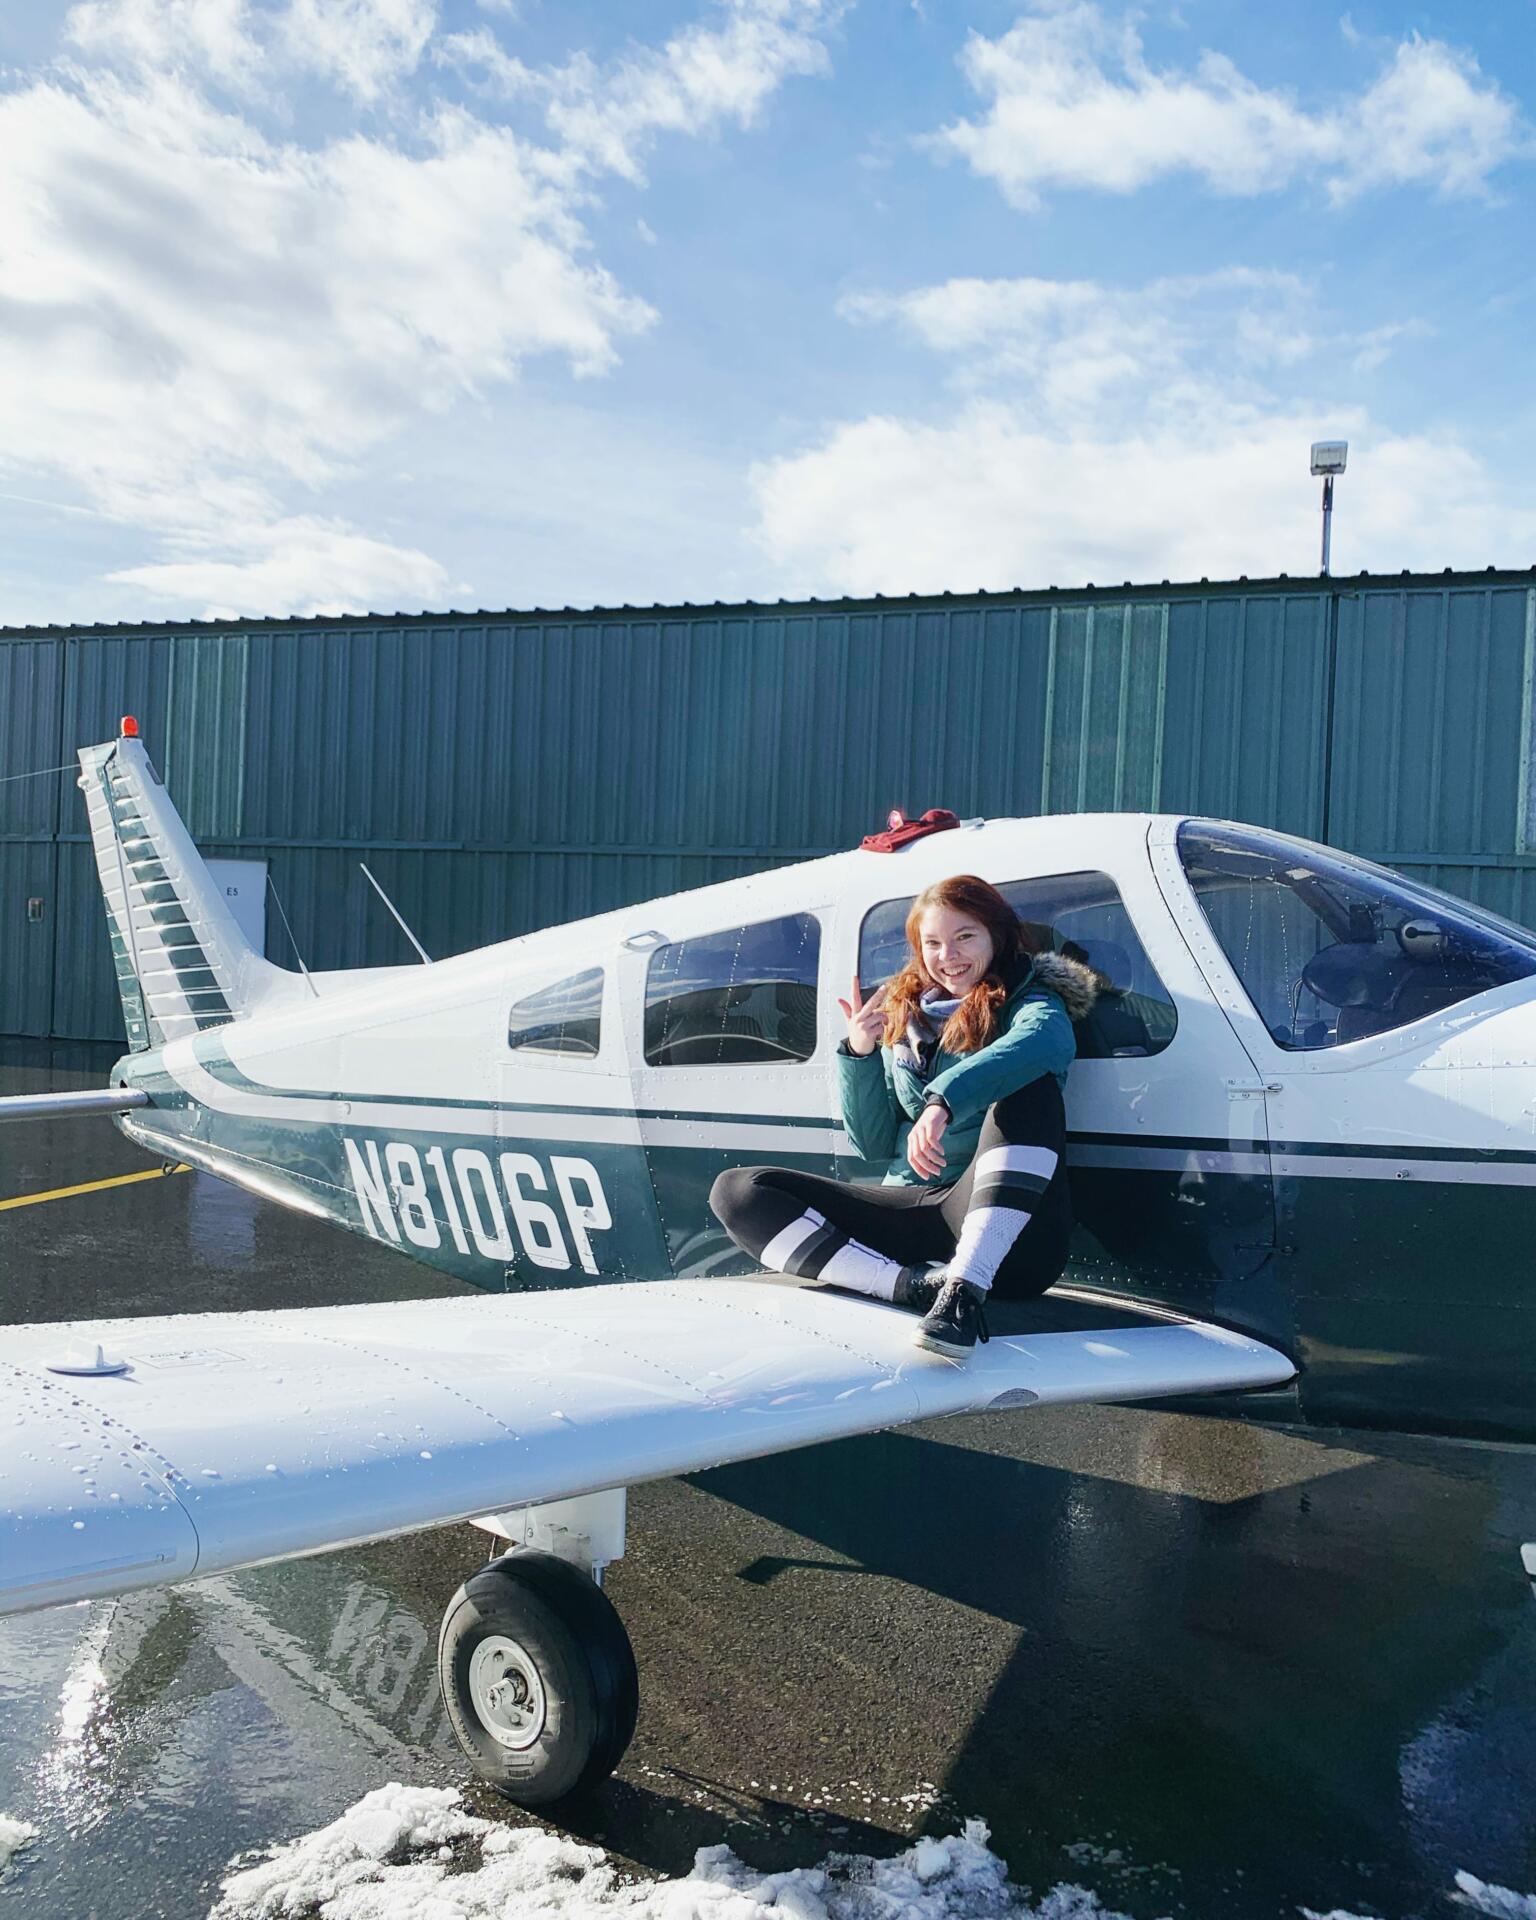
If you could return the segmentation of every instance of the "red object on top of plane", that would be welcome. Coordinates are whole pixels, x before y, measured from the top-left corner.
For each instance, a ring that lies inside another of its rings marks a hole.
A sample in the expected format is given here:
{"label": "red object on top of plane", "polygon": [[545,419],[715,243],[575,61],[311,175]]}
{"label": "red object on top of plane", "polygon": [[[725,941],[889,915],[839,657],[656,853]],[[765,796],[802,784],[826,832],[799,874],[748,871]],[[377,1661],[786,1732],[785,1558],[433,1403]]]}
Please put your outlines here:
{"label": "red object on top of plane", "polygon": [[864,837],[861,842],[861,850],[892,853],[922,837],[959,827],[961,823],[956,813],[946,809],[930,809],[917,819],[908,818],[900,809],[892,809],[888,817],[888,825],[885,831]]}
{"label": "red object on top of plane", "polygon": [[130,715],[122,717],[121,724],[121,736],[125,738],[139,738],[139,727],[136,718]]}

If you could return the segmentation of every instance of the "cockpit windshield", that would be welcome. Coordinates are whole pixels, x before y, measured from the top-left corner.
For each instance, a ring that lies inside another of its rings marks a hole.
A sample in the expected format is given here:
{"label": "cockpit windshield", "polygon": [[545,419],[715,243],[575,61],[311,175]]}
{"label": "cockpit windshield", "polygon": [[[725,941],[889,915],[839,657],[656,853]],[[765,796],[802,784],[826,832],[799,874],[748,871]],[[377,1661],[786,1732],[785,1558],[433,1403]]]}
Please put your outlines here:
{"label": "cockpit windshield", "polygon": [[1179,857],[1214,933],[1275,1042],[1290,1051],[1328,1048],[1395,1029],[1507,982],[1536,975],[1536,935],[1446,894],[1354,857],[1259,830],[1188,820],[1178,830]]}

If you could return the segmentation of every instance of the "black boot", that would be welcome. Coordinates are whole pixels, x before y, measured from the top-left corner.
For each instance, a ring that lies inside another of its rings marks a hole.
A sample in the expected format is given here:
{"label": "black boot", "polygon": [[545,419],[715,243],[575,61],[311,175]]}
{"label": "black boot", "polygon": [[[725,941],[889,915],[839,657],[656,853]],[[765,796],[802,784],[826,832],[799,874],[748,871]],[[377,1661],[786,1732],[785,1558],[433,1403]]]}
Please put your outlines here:
{"label": "black boot", "polygon": [[925,1263],[902,1267],[895,1285],[893,1305],[922,1314],[930,1313],[935,1304],[944,1284],[945,1270],[942,1263]]}
{"label": "black boot", "polygon": [[984,1291],[963,1280],[951,1278],[945,1281],[934,1304],[913,1335],[913,1344],[945,1357],[962,1360],[968,1357],[978,1341],[988,1342],[989,1336],[984,1309]]}

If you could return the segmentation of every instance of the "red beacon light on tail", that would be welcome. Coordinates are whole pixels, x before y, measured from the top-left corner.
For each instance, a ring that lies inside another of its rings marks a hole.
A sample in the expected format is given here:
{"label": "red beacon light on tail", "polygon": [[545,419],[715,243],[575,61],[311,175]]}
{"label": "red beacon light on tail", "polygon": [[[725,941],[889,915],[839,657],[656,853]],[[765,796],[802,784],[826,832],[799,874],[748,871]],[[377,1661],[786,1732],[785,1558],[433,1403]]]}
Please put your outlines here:
{"label": "red beacon light on tail", "polygon": [[901,809],[892,809],[888,816],[888,823],[885,831],[863,837],[861,850],[880,852],[894,852],[918,839],[939,832],[958,828],[962,823],[955,813],[946,809],[930,809],[917,819],[908,818]]}
{"label": "red beacon light on tail", "polygon": [[120,727],[120,733],[122,738],[139,738],[139,724],[134,716],[122,716]]}

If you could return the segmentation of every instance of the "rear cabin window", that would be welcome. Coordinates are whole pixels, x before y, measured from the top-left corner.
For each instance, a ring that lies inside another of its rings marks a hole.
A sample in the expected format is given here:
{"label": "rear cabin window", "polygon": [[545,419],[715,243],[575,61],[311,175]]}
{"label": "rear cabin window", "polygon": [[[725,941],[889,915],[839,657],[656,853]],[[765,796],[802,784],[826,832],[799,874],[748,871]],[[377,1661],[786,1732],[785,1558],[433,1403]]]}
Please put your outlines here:
{"label": "rear cabin window", "polygon": [[815,1051],[821,928],[813,914],[800,914],[699,936],[655,949],[647,971],[644,1028],[644,1059],[653,1066],[780,1064],[808,1060]]}
{"label": "rear cabin window", "polygon": [[1536,935],[1473,906],[1367,862],[1276,834],[1192,820],[1179,828],[1179,857],[1212,930],[1274,1041],[1285,1050],[1322,1050],[1398,1028],[1496,986],[1536,974]]}
{"label": "rear cabin window", "polygon": [[521,999],[510,1009],[508,1043],[512,1050],[592,1059],[600,1053],[603,970],[592,968]]}
{"label": "rear cabin window", "polygon": [[[1172,1039],[1178,1023],[1174,1004],[1144,949],[1113,880],[1102,872],[1085,872],[995,883],[1021,918],[1032,950],[1062,953],[1092,966],[1099,978],[1100,996],[1089,1016],[1074,1025],[1079,1058],[1140,1057],[1160,1052]],[[914,895],[882,903],[869,911],[861,925],[859,956],[861,989],[866,994],[896,973],[909,956],[904,928]]]}

